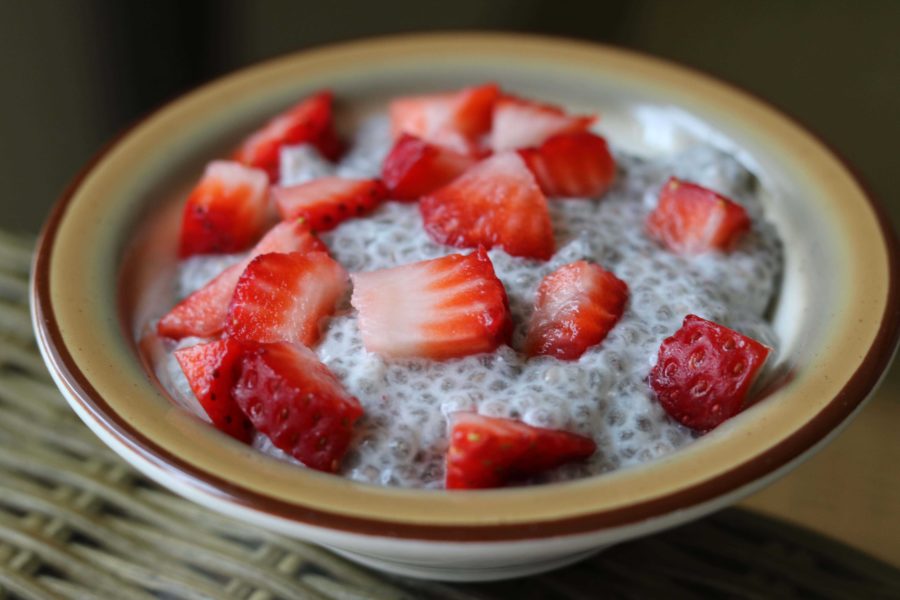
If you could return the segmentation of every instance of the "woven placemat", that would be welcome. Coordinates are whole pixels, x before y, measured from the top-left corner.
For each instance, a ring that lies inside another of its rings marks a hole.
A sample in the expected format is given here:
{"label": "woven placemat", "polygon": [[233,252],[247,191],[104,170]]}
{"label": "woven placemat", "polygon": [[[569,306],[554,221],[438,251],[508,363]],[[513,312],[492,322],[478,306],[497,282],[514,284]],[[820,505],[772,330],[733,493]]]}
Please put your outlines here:
{"label": "woven placemat", "polygon": [[900,598],[900,571],[843,545],[780,522],[734,508],[662,534],[614,547],[574,566],[539,576],[489,584],[450,585],[388,576],[359,567],[324,550],[222,516],[173,495],[146,479],[113,454],[79,421],[56,390],[34,346],[27,304],[27,282],[32,242],[0,233],[0,598],[87,598],[118,599],[181,598],[293,599],[421,598],[425,599],[688,598],[716,596],[739,598],[805,597],[822,598]]}

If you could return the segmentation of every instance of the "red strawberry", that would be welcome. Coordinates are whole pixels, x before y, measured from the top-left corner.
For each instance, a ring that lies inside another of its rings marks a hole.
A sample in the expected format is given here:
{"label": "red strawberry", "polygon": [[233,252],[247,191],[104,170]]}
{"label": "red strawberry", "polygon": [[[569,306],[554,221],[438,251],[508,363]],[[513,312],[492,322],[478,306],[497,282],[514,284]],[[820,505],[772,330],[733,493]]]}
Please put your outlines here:
{"label": "red strawberry", "polygon": [[616,165],[604,139],[587,131],[552,136],[538,148],[529,148],[520,152],[546,195],[560,197],[596,197],[602,195],[610,186],[615,175]]}
{"label": "red strawberry", "polygon": [[554,252],[554,239],[546,199],[521,157],[515,153],[503,153],[491,157],[475,165],[450,183],[419,200],[426,230],[435,241],[457,247],[500,246],[510,255],[547,260]]}
{"label": "red strawberry", "polygon": [[305,253],[273,253],[261,255],[253,259],[241,275],[229,307],[226,329],[228,335],[241,341],[271,342],[284,341],[310,346],[318,340],[320,321],[334,312],[337,303],[345,294],[349,286],[348,275],[341,265],[324,252]]}
{"label": "red strawberry", "polygon": [[588,348],[601,342],[621,317],[628,297],[628,286],[611,273],[594,264],[582,260],[563,266],[546,276],[540,284],[525,344],[525,352],[529,355],[548,355],[564,360],[574,360],[580,357]]}
{"label": "red strawberry", "polygon": [[467,256],[457,254],[381,270],[353,275],[354,288],[351,303],[359,312],[359,327],[367,350],[391,358],[425,357],[437,360],[491,351],[508,340],[512,326],[505,289],[495,274],[491,262],[483,248]]}
{"label": "red strawberry", "polygon": [[494,107],[490,146],[494,152],[500,152],[539,145],[552,136],[560,134],[584,131],[596,120],[596,116],[573,116],[566,114],[560,107],[530,101],[510,96],[503,96],[495,102]]}
{"label": "red strawberry", "polygon": [[480,86],[467,88],[454,92],[398,98],[391,102],[389,109],[392,128],[395,137],[405,133],[465,154],[476,152],[480,138],[489,131],[491,124],[491,116],[494,103],[499,93],[497,84],[485,84]]}
{"label": "red strawberry", "polygon": [[342,147],[333,127],[332,110],[333,94],[329,91],[322,91],[305,99],[286,111],[276,116],[260,129],[249,136],[235,153],[234,159],[242,163],[265,170],[273,182],[279,179],[280,151],[282,147],[307,143],[314,145],[322,155],[330,160],[336,160],[340,155]]}
{"label": "red strawberry", "polygon": [[674,252],[681,254],[695,254],[715,250],[728,251],[736,245],[742,234],[750,228],[752,222],[744,208],[727,198],[709,189],[671,177],[663,186],[656,209],[648,217],[646,226],[649,234]]}
{"label": "red strawberry", "polygon": [[693,315],[688,315],[684,320],[682,327],[672,336],[664,340],[660,346],[657,363],[650,372],[649,381],[663,407],[670,416],[687,427],[701,431],[709,431],[743,410],[746,396],[755,376],[763,365],[770,351],[766,346],[733,330]]}
{"label": "red strawberry", "polygon": [[388,189],[391,198],[399,200],[416,200],[420,197],[437,189],[451,181],[476,162],[476,158],[456,152],[447,148],[431,144],[404,133],[396,143],[384,163],[382,173],[383,180]]}
{"label": "red strawberry", "polygon": [[213,337],[224,329],[228,312],[228,307],[241,274],[252,259],[256,256],[272,252],[300,252],[327,251],[323,243],[312,234],[308,224],[301,220],[282,222],[271,229],[252,249],[248,258],[226,269],[214,279],[181,301],[157,323],[157,331],[161,336],[178,339],[188,336]]}
{"label": "red strawberry", "polygon": [[183,215],[179,253],[182,258],[196,254],[227,253],[242,251],[251,246],[263,230],[268,203],[268,180],[265,173],[257,169],[248,168],[231,161],[213,161],[207,165],[204,175],[188,197]]}
{"label": "red strawberry", "polygon": [[287,187],[274,187],[272,190],[279,212],[284,219],[302,217],[308,220],[315,231],[323,231],[330,230],[345,220],[366,214],[379,205],[387,197],[387,191],[380,179],[358,180],[335,177],[323,177],[299,185]]}
{"label": "red strawberry", "polygon": [[354,424],[364,412],[356,398],[347,393],[333,373],[307,348],[285,342],[270,344],[250,344],[241,361],[241,375],[232,392],[237,403],[259,431],[268,436],[276,447],[289,454],[310,468],[327,472],[336,472],[351,440]]}
{"label": "red strawberry", "polygon": [[447,454],[445,486],[449,489],[475,489],[499,487],[513,480],[527,478],[569,462],[584,459],[592,455],[596,449],[595,443],[589,438],[563,431],[532,427],[513,420],[487,417],[468,412],[453,413],[451,420],[451,444]]}
{"label": "red strawberry", "polygon": [[242,351],[241,344],[233,340],[226,339],[196,345],[176,350],[174,354],[186,377],[194,394],[216,427],[225,433],[248,444],[253,436],[253,427],[231,395],[232,389],[239,376],[240,359]]}

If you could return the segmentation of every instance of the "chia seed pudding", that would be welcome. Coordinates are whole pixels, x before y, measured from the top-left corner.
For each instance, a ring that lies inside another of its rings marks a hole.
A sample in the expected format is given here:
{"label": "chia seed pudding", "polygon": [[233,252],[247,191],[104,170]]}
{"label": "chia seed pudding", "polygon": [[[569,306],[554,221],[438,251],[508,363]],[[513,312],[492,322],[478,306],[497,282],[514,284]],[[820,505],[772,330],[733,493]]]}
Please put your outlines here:
{"label": "chia seed pudding", "polygon": [[[773,226],[765,218],[756,179],[735,157],[710,145],[696,144],[672,155],[648,160],[611,147],[619,168],[614,185],[601,199],[551,199],[548,204],[558,250],[548,262],[512,257],[498,247],[488,251],[495,271],[506,288],[515,328],[510,345],[494,352],[441,361],[384,359],[364,349],[355,313],[347,301],[325,326],[321,341],[312,349],[362,405],[366,413],[356,425],[356,437],[342,463],[341,474],[353,480],[400,487],[443,488],[445,454],[449,445],[447,417],[456,410],[476,411],[486,416],[516,419],[533,426],[571,431],[593,439],[598,449],[590,459],[553,469],[533,481],[559,481],[600,474],[660,458],[690,443],[698,435],[669,418],[646,382],[662,340],[677,330],[686,314],[695,314],[746,334],[775,349],[779,344],[764,314],[776,291],[782,262],[781,244]],[[561,266],[582,259],[597,263],[628,283],[630,294],[623,316],[605,339],[572,362],[541,356],[528,358],[520,352],[538,285],[543,277]],[[715,189],[745,207],[754,224],[733,251],[686,257],[671,253],[645,234],[644,225],[664,181],[672,175]],[[426,233],[417,204],[388,201],[366,218],[349,220],[320,236],[334,258],[353,274],[459,253],[460,249],[437,244]],[[337,165],[324,160],[311,145],[286,148],[281,153],[281,185],[291,185],[328,175],[356,178],[377,177],[392,141],[387,117],[375,116],[360,124],[348,153]],[[177,343],[166,341],[156,363],[157,376],[178,403],[206,420],[172,352],[203,340],[188,337]],[[194,256],[181,262],[172,300],[183,298],[244,255]],[[271,455],[299,464],[258,433],[253,446]]]}

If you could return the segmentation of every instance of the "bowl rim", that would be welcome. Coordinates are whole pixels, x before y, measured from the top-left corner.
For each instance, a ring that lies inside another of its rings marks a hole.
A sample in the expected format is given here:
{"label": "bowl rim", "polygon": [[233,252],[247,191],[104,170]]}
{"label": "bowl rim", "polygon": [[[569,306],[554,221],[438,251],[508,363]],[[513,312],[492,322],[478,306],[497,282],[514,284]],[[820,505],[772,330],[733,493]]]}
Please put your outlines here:
{"label": "bowl rim", "polygon": [[66,345],[56,319],[50,292],[51,258],[57,234],[68,207],[84,181],[117,145],[139,126],[191,94],[226,78],[218,78],[174,99],[137,121],[110,141],[80,171],[60,196],[40,235],[32,270],[32,316],[41,352],[70,402],[75,402],[104,431],[146,461],[165,470],[176,473],[184,483],[204,494],[281,519],[349,532],[413,539],[465,541],[503,541],[540,538],[595,531],[649,519],[688,506],[697,505],[733,491],[781,468],[814,447],[856,410],[878,383],[892,359],[900,333],[900,272],[895,234],[887,215],[852,167],[837,152],[796,119],[753,94],[696,69],[650,55],[603,44],[554,37],[503,33],[463,33],[453,32],[378,37],[303,50],[241,69],[225,77],[235,77],[273,64],[321,53],[374,44],[448,42],[455,40],[462,44],[490,41],[575,48],[624,54],[709,80],[751,100],[791,122],[793,126],[812,139],[843,166],[848,176],[858,185],[875,216],[885,248],[888,275],[887,298],[877,334],[858,368],[825,408],[781,442],[714,477],[665,495],[623,506],[553,519],[510,523],[456,524],[409,522],[350,515],[275,498],[220,477],[205,470],[162,447],[129,424],[111,408],[82,371]]}

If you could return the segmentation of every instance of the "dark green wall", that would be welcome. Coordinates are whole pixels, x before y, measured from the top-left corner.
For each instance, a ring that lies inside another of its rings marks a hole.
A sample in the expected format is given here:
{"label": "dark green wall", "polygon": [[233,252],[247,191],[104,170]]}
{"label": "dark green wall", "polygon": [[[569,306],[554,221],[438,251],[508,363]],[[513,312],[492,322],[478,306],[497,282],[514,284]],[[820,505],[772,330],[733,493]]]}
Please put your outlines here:
{"label": "dark green wall", "polygon": [[649,0],[581,3],[543,0],[351,2],[248,1],[130,2],[114,0],[0,0],[0,139],[1,227],[35,232],[53,200],[79,168],[102,143],[132,119],[193,84],[260,59],[325,42],[404,31],[472,28],[535,31],[604,41],[644,50],[701,68],[739,84],[799,117],[854,163],[900,224],[900,209],[895,172],[900,170],[896,148],[900,133],[900,1],[776,1],[758,2]]}

